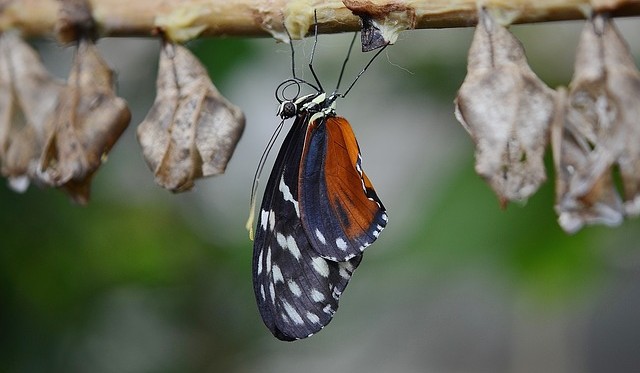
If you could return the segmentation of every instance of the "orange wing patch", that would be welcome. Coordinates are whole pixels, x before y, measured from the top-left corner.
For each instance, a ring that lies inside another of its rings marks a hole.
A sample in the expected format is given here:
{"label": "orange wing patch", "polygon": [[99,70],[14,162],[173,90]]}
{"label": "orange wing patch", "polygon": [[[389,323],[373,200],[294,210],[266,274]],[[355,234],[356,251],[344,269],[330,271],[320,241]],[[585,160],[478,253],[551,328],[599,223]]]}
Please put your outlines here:
{"label": "orange wing patch", "polygon": [[327,193],[330,199],[330,204],[340,220],[344,231],[348,238],[360,237],[370,231],[372,223],[375,224],[375,217],[381,206],[370,197],[370,193],[374,193],[372,184],[369,179],[364,173],[360,165],[360,153],[358,144],[349,122],[344,117],[330,117],[326,119],[327,143],[327,151],[324,166]]}

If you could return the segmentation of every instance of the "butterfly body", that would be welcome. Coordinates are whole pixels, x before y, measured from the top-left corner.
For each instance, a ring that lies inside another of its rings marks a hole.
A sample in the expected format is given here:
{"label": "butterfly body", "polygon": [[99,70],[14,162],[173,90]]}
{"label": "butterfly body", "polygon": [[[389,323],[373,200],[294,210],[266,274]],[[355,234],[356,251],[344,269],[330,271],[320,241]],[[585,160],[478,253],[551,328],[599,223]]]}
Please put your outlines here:
{"label": "butterfly body", "polygon": [[276,337],[283,340],[293,340],[308,337],[329,323],[338,306],[339,297],[346,287],[353,272],[361,262],[363,250],[373,242],[386,225],[387,217],[385,209],[375,192],[370,181],[362,169],[360,150],[348,120],[335,114],[335,102],[339,95],[320,92],[283,102],[277,112],[283,119],[295,118],[278,154],[266,187],[258,218],[253,257],[253,281],[255,295],[263,321]]}

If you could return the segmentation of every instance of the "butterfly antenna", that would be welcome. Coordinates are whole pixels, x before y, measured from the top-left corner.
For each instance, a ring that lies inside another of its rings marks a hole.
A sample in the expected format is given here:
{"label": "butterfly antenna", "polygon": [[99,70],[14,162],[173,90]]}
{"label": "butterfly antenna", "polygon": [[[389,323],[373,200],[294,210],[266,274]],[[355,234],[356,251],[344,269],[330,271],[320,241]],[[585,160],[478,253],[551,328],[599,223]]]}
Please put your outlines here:
{"label": "butterfly antenna", "polygon": [[321,84],[313,67],[313,62],[317,44],[318,40],[318,25],[317,12],[318,11],[314,10],[314,42],[309,62],[309,68],[315,80],[315,81],[319,88],[319,92],[324,92],[324,90]]}
{"label": "butterfly antenna", "polygon": [[386,48],[389,44],[385,44],[370,60],[355,78],[344,94],[341,94],[341,97],[345,97],[353,87],[357,81],[364,73],[372,63]]}
{"label": "butterfly antenna", "polygon": [[[320,91],[320,89],[312,84],[308,82],[303,79],[296,76],[295,61],[295,50],[293,44],[293,40],[289,31],[283,21],[283,27],[287,35],[289,40],[289,44],[291,52],[291,59],[292,79],[298,82],[306,85],[312,88],[317,91]],[[316,82],[318,82],[317,77],[316,78]],[[314,75],[315,78],[315,72]]]}
{"label": "butterfly antenna", "polygon": [[334,93],[337,93],[343,77],[347,63],[349,59],[356,39],[357,33],[354,33],[353,37],[350,44],[346,57],[343,62],[339,77],[337,83]]}
{"label": "butterfly antenna", "polygon": [[250,201],[250,210],[249,217],[246,224],[246,228],[249,232],[249,237],[252,241],[254,237],[253,227],[253,223],[255,219],[256,195],[260,177],[263,169],[266,162],[267,157],[274,145],[276,140],[280,133],[283,127],[284,120],[282,120],[272,135],[265,149],[262,154],[258,164],[258,166],[254,175],[251,192]]}
{"label": "butterfly antenna", "polygon": [[283,26],[286,33],[288,37],[288,40],[291,52],[291,64],[292,74],[293,78],[297,80],[295,66],[295,51],[293,45],[293,41],[291,36],[285,24],[284,26],[284,20],[283,22]]}

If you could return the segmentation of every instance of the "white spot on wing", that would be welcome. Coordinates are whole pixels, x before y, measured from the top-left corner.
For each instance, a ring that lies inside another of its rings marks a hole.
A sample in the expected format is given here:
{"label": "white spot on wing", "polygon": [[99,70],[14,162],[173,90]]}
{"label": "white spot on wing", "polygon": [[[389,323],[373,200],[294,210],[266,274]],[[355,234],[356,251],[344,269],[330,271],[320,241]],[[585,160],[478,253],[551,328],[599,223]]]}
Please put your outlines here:
{"label": "white spot on wing", "polygon": [[282,304],[285,311],[289,318],[296,324],[302,325],[304,322],[302,318],[298,312],[288,303],[285,301],[283,301]]}
{"label": "white spot on wing", "polygon": [[320,322],[320,320],[318,316],[310,312],[307,312],[306,315],[307,318],[310,322],[319,324]]}
{"label": "white spot on wing", "polygon": [[330,304],[328,304],[323,308],[323,312],[332,316],[335,312],[332,308]]}
{"label": "white spot on wing", "polygon": [[276,239],[278,243],[283,249],[287,247],[287,241],[283,234],[279,233],[276,234]]}
{"label": "white spot on wing", "polygon": [[274,264],[272,268],[272,274],[274,283],[283,282],[284,282],[284,278],[283,277],[280,269],[279,266]]}
{"label": "white spot on wing", "polygon": [[290,290],[296,297],[300,297],[302,293],[300,288],[296,282],[292,280],[288,280],[287,283]]}
{"label": "white spot on wing", "polygon": [[350,279],[351,275],[353,272],[354,268],[352,264],[348,262],[340,262],[339,265],[339,274],[342,278],[346,280]]}
{"label": "white spot on wing", "polygon": [[344,242],[344,239],[339,237],[339,238],[336,239],[336,245],[339,249],[343,250],[343,251],[347,249],[347,244],[345,240]]}
{"label": "white spot on wing", "polygon": [[348,280],[349,279],[351,275],[350,274],[345,268],[341,267],[340,266],[339,272],[340,276],[346,280]]}
{"label": "white spot on wing", "polygon": [[259,276],[262,272],[263,267],[262,266],[263,255],[264,251],[262,250],[259,251],[259,256],[257,266],[257,272]]}
{"label": "white spot on wing", "polygon": [[314,257],[312,260],[312,265],[316,272],[325,278],[329,276],[329,269],[328,265],[324,259],[320,257]]}
{"label": "white spot on wing", "polygon": [[315,289],[313,289],[310,294],[312,299],[316,302],[321,302],[325,300],[325,296],[322,293]]}
{"label": "white spot on wing", "polygon": [[260,219],[261,223],[261,228],[264,230],[268,229],[267,228],[270,217],[268,212],[264,210],[261,210],[261,215]]}
{"label": "white spot on wing", "polygon": [[345,269],[346,270],[353,273],[354,267],[350,262],[341,262],[339,265],[340,267]]}
{"label": "white spot on wing", "polygon": [[324,245],[326,244],[326,241],[324,235],[316,228],[315,232],[316,236],[320,242]]}
{"label": "white spot on wing", "polygon": [[287,244],[286,247],[297,260],[300,260],[301,256],[301,253],[297,244],[293,236],[287,236],[286,241]]}
{"label": "white spot on wing", "polygon": [[274,230],[275,224],[275,214],[273,210],[270,210],[269,217],[269,230],[272,231]]}
{"label": "white spot on wing", "polygon": [[267,250],[266,263],[265,262],[266,271],[269,272],[270,272],[271,268],[271,247],[269,246]]}
{"label": "white spot on wing", "polygon": [[271,282],[269,288],[270,296],[271,300],[274,305],[275,305],[275,290],[273,282],[272,284]]}
{"label": "white spot on wing", "polygon": [[338,300],[341,294],[341,292],[336,286],[333,290],[332,297],[336,300]]}
{"label": "white spot on wing", "polygon": [[264,286],[262,283],[260,286],[260,291],[263,301],[266,301],[266,296],[264,288]]}
{"label": "white spot on wing", "polygon": [[296,213],[297,216],[300,217],[299,207],[298,205],[298,201],[295,200],[289,188],[286,184],[284,180],[284,177],[282,177],[279,184],[279,189],[282,193],[283,195],[283,199],[286,201],[292,202],[294,206]]}

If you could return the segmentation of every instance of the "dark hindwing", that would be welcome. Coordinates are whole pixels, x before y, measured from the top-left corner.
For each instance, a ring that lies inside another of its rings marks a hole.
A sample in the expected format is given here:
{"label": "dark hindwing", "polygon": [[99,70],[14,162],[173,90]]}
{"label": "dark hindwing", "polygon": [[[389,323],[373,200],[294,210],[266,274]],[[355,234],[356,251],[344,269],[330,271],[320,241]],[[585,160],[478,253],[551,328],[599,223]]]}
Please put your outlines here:
{"label": "dark hindwing", "polygon": [[329,117],[314,120],[306,134],[305,148],[300,167],[301,176],[299,182],[301,219],[311,244],[322,257],[332,260],[343,261],[360,255],[366,247],[375,241],[387,222],[387,214],[371,183],[362,169],[360,151],[354,134],[347,120],[341,117]]}
{"label": "dark hindwing", "polygon": [[309,113],[301,113],[297,117],[280,150],[268,181],[259,214],[253,253],[253,287],[261,317],[274,336],[282,340],[292,340],[305,338],[317,332],[329,323],[338,306],[339,297],[346,287],[353,272],[360,262],[361,256],[356,256],[348,261],[337,262],[323,258],[313,249],[300,219],[298,192],[299,165],[303,150]]}

